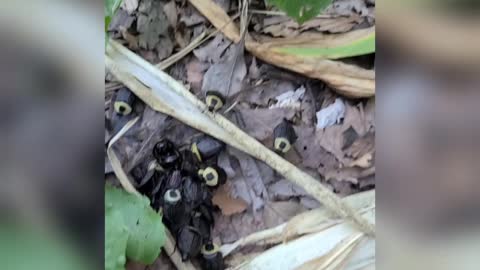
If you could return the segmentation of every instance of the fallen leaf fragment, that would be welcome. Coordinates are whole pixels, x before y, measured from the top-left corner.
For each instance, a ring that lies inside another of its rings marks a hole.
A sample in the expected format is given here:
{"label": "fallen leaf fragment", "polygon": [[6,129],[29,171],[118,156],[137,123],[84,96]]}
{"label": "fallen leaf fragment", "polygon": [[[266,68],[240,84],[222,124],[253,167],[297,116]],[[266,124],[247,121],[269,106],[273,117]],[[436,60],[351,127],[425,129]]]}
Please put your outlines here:
{"label": "fallen leaf fragment", "polygon": [[293,108],[299,108],[301,105],[300,101],[303,97],[305,93],[306,90],[304,86],[301,86],[301,87],[294,91],[289,91],[280,95],[276,97],[277,103],[270,106],[270,108],[286,108],[284,107]]}
{"label": "fallen leaf fragment", "polygon": [[121,7],[126,11],[127,11],[128,14],[132,14],[138,7],[138,0],[124,0]]}
{"label": "fallen leaf fragment", "polygon": [[232,198],[230,195],[229,189],[227,185],[223,185],[215,191],[214,195],[212,199],[213,204],[217,205],[221,210],[223,215],[228,216],[245,211],[247,207],[247,203],[241,199],[237,198]]}
{"label": "fallen leaf fragment", "polygon": [[334,103],[321,110],[317,112],[316,117],[317,115],[317,129],[322,129],[331,126],[335,124],[340,123],[341,119],[343,119],[345,114],[345,106],[343,102],[340,98],[337,98]]}
{"label": "fallen leaf fragment", "polygon": [[362,168],[367,168],[371,166],[372,156],[373,158],[372,153],[366,153],[366,154],[350,163],[349,166],[350,167],[354,167],[356,166]]}

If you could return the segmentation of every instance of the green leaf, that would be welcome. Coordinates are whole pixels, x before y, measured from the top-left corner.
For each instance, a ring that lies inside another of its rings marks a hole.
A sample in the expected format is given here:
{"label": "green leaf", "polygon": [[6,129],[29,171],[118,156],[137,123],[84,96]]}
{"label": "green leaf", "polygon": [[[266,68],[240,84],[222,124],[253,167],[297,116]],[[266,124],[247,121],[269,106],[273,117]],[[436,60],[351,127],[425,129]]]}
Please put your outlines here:
{"label": "green leaf", "polygon": [[[151,264],[159,256],[161,248],[165,242],[165,230],[161,216],[151,208],[148,198],[141,196],[141,197],[128,193],[122,189],[115,188],[107,184],[105,196],[105,212],[111,214],[117,212],[120,214],[120,222],[110,223],[106,221],[106,225],[115,226],[126,229],[127,240],[126,245],[123,249],[123,253],[129,259],[146,264]],[[106,215],[106,219],[112,219],[113,216]],[[106,250],[114,248],[110,246],[106,246]],[[112,243],[108,238],[105,243]],[[114,262],[109,261],[110,265],[114,265]],[[122,260],[116,255],[117,260]],[[120,229],[116,228],[112,232]]]}
{"label": "green leaf", "polygon": [[128,234],[128,230],[124,225],[122,214],[117,210],[113,209],[106,210],[105,231],[105,270],[120,270],[125,269],[125,264],[126,260],[125,251],[127,247]]}
{"label": "green leaf", "polygon": [[106,17],[108,16],[112,17],[120,6],[122,2],[122,0],[105,0],[104,5],[105,10],[104,11]]}
{"label": "green leaf", "polygon": [[291,54],[300,57],[322,58],[333,59],[337,59],[356,56],[363,55],[375,52],[375,33],[368,34],[369,35],[340,46],[330,47],[325,47],[315,46],[309,47],[308,45],[296,47],[294,46],[283,47],[274,49],[274,50],[282,53]]}
{"label": "green leaf", "polygon": [[274,5],[281,10],[287,13],[287,15],[293,18],[301,24],[306,21],[316,16],[327,7],[332,3],[332,0],[268,0],[268,2]]}

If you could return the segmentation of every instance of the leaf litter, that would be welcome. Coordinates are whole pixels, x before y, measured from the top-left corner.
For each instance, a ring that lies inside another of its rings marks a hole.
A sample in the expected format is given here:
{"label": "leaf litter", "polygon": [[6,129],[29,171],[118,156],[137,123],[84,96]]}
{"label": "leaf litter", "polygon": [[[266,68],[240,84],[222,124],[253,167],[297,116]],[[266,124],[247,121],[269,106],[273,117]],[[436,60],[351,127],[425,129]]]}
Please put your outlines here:
{"label": "leaf litter", "polygon": [[[298,138],[285,158],[323,182],[331,190],[343,196],[375,187],[375,98],[359,100],[339,96],[322,83],[269,65],[246,53],[236,54],[239,44],[233,43],[221,34],[216,34],[214,38],[195,49],[193,53],[181,59],[166,71],[185,84],[202,100],[207,89],[229,89],[227,103],[236,103],[232,111],[224,114],[250,135],[273,150],[273,129],[284,119],[291,121]],[[220,210],[215,213],[214,239],[224,243],[229,243],[249,234],[274,226],[305,210],[319,207],[320,203],[306,195],[305,191],[281,177],[266,165],[235,149],[228,147],[219,156],[218,163],[227,173],[228,183],[214,193],[214,202]],[[184,5],[176,1],[138,0],[137,8],[134,1],[129,1],[114,17],[109,29],[114,38],[122,40],[135,52],[152,62],[157,63],[185,46],[180,40],[189,41],[209,27],[204,17],[188,4]],[[186,149],[199,132],[179,122],[140,104],[133,113],[142,117],[139,122],[113,146],[124,168],[128,171],[148,159],[154,144],[161,138],[167,137],[182,149]],[[300,26],[286,17],[261,15],[252,22],[249,30],[278,37],[293,37],[304,32],[333,33],[346,32],[374,24],[372,5],[358,0],[337,1],[324,14]],[[120,126],[131,118],[120,118],[106,108],[106,126]],[[221,1],[224,8],[232,9],[231,1]],[[111,175],[111,168],[106,161],[104,174]],[[106,142],[114,131],[105,130]],[[112,100],[106,100],[111,107]]]}

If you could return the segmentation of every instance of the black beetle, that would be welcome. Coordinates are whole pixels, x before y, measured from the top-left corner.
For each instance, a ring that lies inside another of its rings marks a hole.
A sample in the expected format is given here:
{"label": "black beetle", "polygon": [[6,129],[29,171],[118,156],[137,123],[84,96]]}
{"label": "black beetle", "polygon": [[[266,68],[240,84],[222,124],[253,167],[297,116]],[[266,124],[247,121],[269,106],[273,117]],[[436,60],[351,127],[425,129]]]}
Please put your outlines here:
{"label": "black beetle", "polygon": [[201,213],[203,212],[195,211],[192,216],[190,225],[195,228],[199,231],[202,238],[202,243],[206,243],[210,238],[211,234],[211,230],[212,224],[208,217],[205,216]]}
{"label": "black beetle", "polygon": [[280,123],[280,124],[275,127],[274,132],[274,148],[277,153],[284,154],[288,152],[297,139],[297,136],[291,124],[285,119]]}
{"label": "black beetle", "polygon": [[172,232],[175,233],[184,225],[188,222],[188,214],[185,208],[180,191],[177,189],[170,189],[165,192],[163,206],[163,221]]}
{"label": "black beetle", "polygon": [[114,109],[117,114],[124,115],[128,115],[132,112],[135,99],[135,96],[128,88],[125,87],[121,88],[117,91],[114,103]]}
{"label": "black beetle", "polygon": [[189,259],[198,255],[200,251],[202,244],[202,238],[199,231],[195,228],[191,226],[183,226],[179,231],[177,235],[177,245],[181,255],[182,261],[185,261]]}
{"label": "black beetle", "polygon": [[225,145],[224,143],[209,136],[204,135],[200,137],[192,143],[191,148],[192,153],[193,153],[200,162],[204,162],[214,157],[215,157],[224,149]]}
{"label": "black beetle", "polygon": [[218,187],[226,183],[227,177],[227,175],[224,169],[217,165],[214,164],[199,170],[198,173],[202,178],[208,187]]}
{"label": "black beetle", "polygon": [[202,246],[201,251],[202,258],[201,259],[201,266],[203,270],[221,270],[225,269],[225,267],[223,257],[218,246],[210,242]]}
{"label": "black beetle", "polygon": [[205,201],[210,200],[211,196],[209,191],[207,187],[202,183],[194,177],[190,176],[185,176],[182,181],[182,193],[184,197],[184,201],[189,209],[193,209],[197,207]]}
{"label": "black beetle", "polygon": [[167,170],[173,169],[177,169],[181,168],[182,161],[182,157],[180,153],[175,146],[171,141],[167,139],[163,139],[155,144],[153,151],[153,155],[157,160],[160,166]]}
{"label": "black beetle", "polygon": [[224,95],[217,91],[207,91],[206,94],[206,103],[209,111],[211,112],[215,112],[219,110],[223,107],[225,103],[225,100]]}

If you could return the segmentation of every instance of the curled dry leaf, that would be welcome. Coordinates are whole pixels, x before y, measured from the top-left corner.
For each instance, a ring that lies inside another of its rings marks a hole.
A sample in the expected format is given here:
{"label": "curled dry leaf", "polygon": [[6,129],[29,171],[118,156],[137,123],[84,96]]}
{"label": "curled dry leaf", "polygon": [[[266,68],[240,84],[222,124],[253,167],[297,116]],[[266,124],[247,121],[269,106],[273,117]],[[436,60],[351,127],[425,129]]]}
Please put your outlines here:
{"label": "curled dry leaf", "polygon": [[366,154],[348,164],[349,167],[354,167],[356,166],[362,168],[367,168],[371,166],[372,164],[372,160],[373,156],[372,153],[366,153]]}
{"label": "curled dry leaf", "polygon": [[275,37],[288,37],[290,38],[295,37],[306,31],[336,33],[343,33],[352,30],[356,25],[360,24],[363,20],[360,16],[352,15],[353,16],[341,17],[318,17],[308,21],[300,25],[296,22],[286,17],[281,17],[277,21],[273,21],[271,17],[264,20],[264,27],[261,31],[262,33],[269,34]]}
{"label": "curled dry leaf", "polygon": [[244,131],[250,135],[261,141],[262,141],[272,136],[274,128],[279,124],[285,119],[290,120],[295,115],[295,111],[291,108],[258,109],[252,109],[240,107],[237,109],[241,115],[245,124]]}
{"label": "curled dry leaf", "polygon": [[354,184],[358,184],[358,180],[359,178],[363,178],[374,174],[375,172],[375,167],[370,167],[372,168],[365,169],[358,167],[344,167],[344,168],[333,170],[329,172],[325,175],[325,180],[329,180],[333,179],[339,181],[345,181],[350,182]]}
{"label": "curled dry leaf", "polygon": [[187,80],[190,84],[192,89],[196,92],[200,92],[204,74],[206,67],[202,63],[197,60],[194,60],[189,62],[186,66],[187,76]]}
{"label": "curled dry leaf", "polygon": [[244,57],[243,51],[238,51],[238,49],[242,49],[243,44],[236,44],[230,47],[220,61],[209,68],[205,74],[202,86],[202,90],[205,92],[213,90],[221,92],[225,98],[238,94],[243,89],[243,80],[247,73],[247,69]]}
{"label": "curled dry leaf", "polygon": [[239,198],[235,198],[231,197],[230,193],[230,189],[229,185],[223,185],[215,191],[214,196],[213,194],[212,202],[216,205],[221,209],[223,215],[228,216],[239,213],[245,211],[247,207],[247,203],[243,200]]}
{"label": "curled dry leaf", "polygon": [[345,110],[345,106],[343,102],[340,98],[337,98],[334,103],[322,109],[316,113],[317,121],[317,129],[322,129],[333,125],[339,123],[344,118]]}
{"label": "curled dry leaf", "polygon": [[166,16],[169,23],[174,29],[176,28],[178,19],[177,8],[174,0],[172,0],[163,6],[163,10]]}
{"label": "curled dry leaf", "polygon": [[357,159],[368,153],[370,153],[374,150],[375,144],[375,134],[373,133],[369,133],[364,136],[354,141],[345,151],[345,155],[354,159]]}
{"label": "curled dry leaf", "polygon": [[222,55],[227,48],[231,45],[231,41],[227,40],[222,34],[217,34],[214,39],[204,46],[194,50],[193,53],[200,61],[205,62],[215,63],[219,62]]}
{"label": "curled dry leaf", "polygon": [[124,0],[121,7],[129,14],[131,14],[135,11],[137,10],[138,6],[138,0]]}

